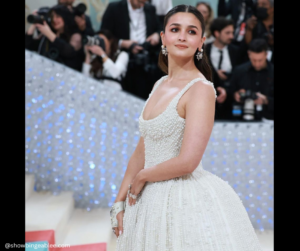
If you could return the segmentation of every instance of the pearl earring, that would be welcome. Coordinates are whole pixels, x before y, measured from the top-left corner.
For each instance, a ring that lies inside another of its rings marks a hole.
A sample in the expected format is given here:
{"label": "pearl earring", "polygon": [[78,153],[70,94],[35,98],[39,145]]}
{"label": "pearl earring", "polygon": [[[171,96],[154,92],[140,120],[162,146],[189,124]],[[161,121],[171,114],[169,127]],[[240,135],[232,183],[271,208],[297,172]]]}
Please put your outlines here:
{"label": "pearl earring", "polygon": [[196,53],[196,56],[198,61],[203,58],[203,50],[201,47],[201,50]]}
{"label": "pearl earring", "polygon": [[163,45],[161,46],[162,50],[162,54],[166,56],[167,56],[168,53],[167,50],[166,46]]}

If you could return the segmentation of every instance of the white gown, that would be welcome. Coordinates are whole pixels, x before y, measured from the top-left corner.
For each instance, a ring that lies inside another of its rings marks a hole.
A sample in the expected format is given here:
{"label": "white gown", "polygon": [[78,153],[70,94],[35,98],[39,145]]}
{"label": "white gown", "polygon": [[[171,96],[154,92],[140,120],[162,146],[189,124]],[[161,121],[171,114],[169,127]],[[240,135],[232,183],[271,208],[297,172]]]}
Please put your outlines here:
{"label": "white gown", "polygon": [[[123,220],[123,234],[118,237],[116,251],[261,251],[262,249],[242,202],[231,186],[218,177],[203,169],[202,160],[192,174],[164,181],[146,183],[135,205],[129,207],[126,197],[126,208]],[[191,81],[175,96],[163,113],[151,120],[144,120],[142,116],[146,105],[152,94],[165,77],[164,75],[159,81],[148,97],[139,119],[140,134],[144,137],[145,147],[145,168],[161,163],[179,155],[185,127],[185,120],[179,116],[176,109],[179,99],[194,83],[200,80],[213,86],[211,82],[198,78]]]}

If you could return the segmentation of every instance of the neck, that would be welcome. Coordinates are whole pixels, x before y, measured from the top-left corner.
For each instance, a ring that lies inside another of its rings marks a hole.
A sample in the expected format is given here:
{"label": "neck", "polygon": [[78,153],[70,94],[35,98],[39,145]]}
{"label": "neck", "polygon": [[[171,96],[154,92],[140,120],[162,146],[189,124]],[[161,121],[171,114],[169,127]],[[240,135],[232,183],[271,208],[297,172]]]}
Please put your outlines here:
{"label": "neck", "polygon": [[60,29],[56,31],[56,35],[58,36],[63,33],[63,28]]}
{"label": "neck", "polygon": [[222,43],[217,39],[215,39],[213,43],[215,47],[220,48],[218,49],[223,49],[226,45]]}
{"label": "neck", "polygon": [[137,10],[135,9],[140,9],[136,6],[134,6],[134,3],[133,5],[131,0],[128,0],[129,4],[131,5],[132,9]]}
{"label": "neck", "polygon": [[193,58],[184,59],[182,58],[175,58],[169,55],[168,56],[168,77],[169,81],[176,80],[184,80],[192,78],[190,77],[192,76],[199,75],[199,77],[203,77],[203,76],[195,65],[194,60]]}

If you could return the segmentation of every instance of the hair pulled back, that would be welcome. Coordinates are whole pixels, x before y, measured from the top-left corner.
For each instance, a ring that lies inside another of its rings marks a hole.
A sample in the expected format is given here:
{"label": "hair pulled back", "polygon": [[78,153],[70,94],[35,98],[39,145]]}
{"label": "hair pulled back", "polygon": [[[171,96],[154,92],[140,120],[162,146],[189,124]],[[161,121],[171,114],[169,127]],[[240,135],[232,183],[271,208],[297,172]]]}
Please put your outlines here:
{"label": "hair pulled back", "polygon": [[[199,21],[200,21],[202,32],[202,37],[203,37],[205,30],[205,24],[204,19],[201,13],[194,7],[190,5],[178,5],[171,9],[166,15],[164,19],[163,31],[165,34],[165,28],[168,21],[171,16],[177,13],[182,12],[194,14]],[[195,56],[198,51],[198,47],[194,55],[194,61],[195,65],[198,69],[205,77],[207,80],[212,81],[212,71],[205,52],[205,48],[204,43],[202,47],[203,51],[203,58],[198,61]],[[162,51],[160,51],[159,56],[158,65],[161,70],[167,74],[168,74],[168,58],[162,54]]]}

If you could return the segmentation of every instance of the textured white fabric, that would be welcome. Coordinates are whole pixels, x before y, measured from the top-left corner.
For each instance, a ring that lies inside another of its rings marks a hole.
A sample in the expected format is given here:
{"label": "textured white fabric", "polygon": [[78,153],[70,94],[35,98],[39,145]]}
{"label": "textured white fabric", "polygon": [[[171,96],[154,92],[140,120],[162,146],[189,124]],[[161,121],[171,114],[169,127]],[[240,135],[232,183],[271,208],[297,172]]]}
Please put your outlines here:
{"label": "textured white fabric", "polygon": [[[123,234],[118,237],[116,251],[262,251],[259,242],[241,200],[231,187],[222,179],[203,169],[202,160],[192,174],[168,180],[156,182],[147,182],[137,199],[136,205],[128,206],[128,197],[126,201],[126,208],[123,220]],[[145,168],[149,167],[175,157],[179,154],[185,127],[185,119],[180,117],[176,109],[179,99],[194,83],[200,80],[213,86],[211,82],[199,78],[192,81],[185,86],[174,98],[163,113],[151,120],[144,120],[142,116],[145,107],[152,94],[159,85],[167,76],[163,76],[150,94],[148,99],[139,118],[140,134],[144,137],[145,147]]]}

